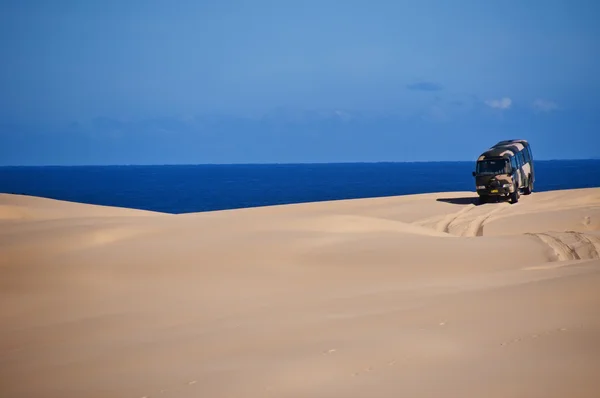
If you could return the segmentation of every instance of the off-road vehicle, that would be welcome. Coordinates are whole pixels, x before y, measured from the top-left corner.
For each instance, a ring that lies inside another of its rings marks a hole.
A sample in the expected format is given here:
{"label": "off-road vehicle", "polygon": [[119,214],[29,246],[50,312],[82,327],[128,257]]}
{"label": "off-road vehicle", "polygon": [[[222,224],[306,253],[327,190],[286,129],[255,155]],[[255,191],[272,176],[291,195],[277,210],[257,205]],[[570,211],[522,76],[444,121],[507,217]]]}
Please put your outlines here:
{"label": "off-road vehicle", "polygon": [[525,139],[514,139],[499,142],[481,154],[478,158],[476,164],[476,170],[472,173],[475,178],[476,189],[480,203],[487,203],[491,197],[509,198],[512,204],[518,202],[521,192],[526,195],[531,194],[535,180],[535,176],[533,164],[533,158],[530,144]]}

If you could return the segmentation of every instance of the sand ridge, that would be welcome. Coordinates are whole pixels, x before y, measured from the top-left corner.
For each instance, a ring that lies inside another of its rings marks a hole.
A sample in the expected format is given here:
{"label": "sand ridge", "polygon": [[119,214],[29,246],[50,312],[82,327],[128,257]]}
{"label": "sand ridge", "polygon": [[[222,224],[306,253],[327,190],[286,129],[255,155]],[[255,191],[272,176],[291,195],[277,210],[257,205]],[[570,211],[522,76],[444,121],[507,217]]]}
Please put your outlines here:
{"label": "sand ridge", "polygon": [[424,397],[459,396],[596,397],[600,386],[597,376],[600,359],[600,188],[532,193],[513,205],[506,203],[477,204],[472,191],[320,202],[176,215],[91,205],[16,195],[0,195],[0,383],[0,396],[21,397],[307,397]]}

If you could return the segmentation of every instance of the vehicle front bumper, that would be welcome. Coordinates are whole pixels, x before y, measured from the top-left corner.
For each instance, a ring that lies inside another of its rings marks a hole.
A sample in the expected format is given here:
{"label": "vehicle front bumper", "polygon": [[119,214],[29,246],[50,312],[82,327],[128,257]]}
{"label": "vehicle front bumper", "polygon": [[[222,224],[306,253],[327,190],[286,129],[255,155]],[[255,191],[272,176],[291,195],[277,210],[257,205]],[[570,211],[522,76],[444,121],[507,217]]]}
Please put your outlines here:
{"label": "vehicle front bumper", "polygon": [[476,191],[479,196],[502,196],[509,195],[511,192],[510,186],[506,187],[507,186],[501,186],[497,187],[484,187],[486,188],[477,187]]}

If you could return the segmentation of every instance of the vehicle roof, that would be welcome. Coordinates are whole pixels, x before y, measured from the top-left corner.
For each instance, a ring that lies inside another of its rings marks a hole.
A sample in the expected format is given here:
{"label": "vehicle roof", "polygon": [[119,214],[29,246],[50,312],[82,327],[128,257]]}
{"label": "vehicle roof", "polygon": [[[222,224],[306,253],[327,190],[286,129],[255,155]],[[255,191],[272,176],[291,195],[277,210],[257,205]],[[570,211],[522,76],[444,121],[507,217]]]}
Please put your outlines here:
{"label": "vehicle roof", "polygon": [[502,146],[507,145],[514,144],[518,143],[523,145],[525,147],[529,146],[529,144],[527,140],[523,139],[509,139],[511,140],[507,140],[501,141],[494,145],[494,147],[498,146]]}
{"label": "vehicle roof", "polygon": [[530,143],[523,139],[512,139],[498,142],[493,146],[485,151],[478,157],[477,161],[483,160],[489,158],[508,158],[514,155],[518,152],[528,147]]}

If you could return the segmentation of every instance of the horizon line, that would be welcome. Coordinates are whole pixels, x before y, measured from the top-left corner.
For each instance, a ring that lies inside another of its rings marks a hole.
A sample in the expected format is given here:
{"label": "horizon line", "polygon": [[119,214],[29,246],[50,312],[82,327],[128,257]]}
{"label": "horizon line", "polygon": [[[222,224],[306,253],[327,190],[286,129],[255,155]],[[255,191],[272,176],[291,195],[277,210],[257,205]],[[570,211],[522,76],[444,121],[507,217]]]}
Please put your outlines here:
{"label": "horizon line", "polygon": [[[99,164],[95,163],[87,164],[39,164],[21,165],[17,164],[13,165],[0,165],[0,168],[31,167],[132,167],[143,166],[147,167],[174,166],[247,166],[258,165],[262,166],[277,165],[329,165],[352,164],[394,164],[433,163],[475,163],[477,160],[426,160],[404,161],[387,161],[348,161],[326,162],[240,162],[218,163],[121,163]],[[600,160],[600,158],[595,158],[560,158],[538,159],[534,158],[534,161],[579,161]]]}

